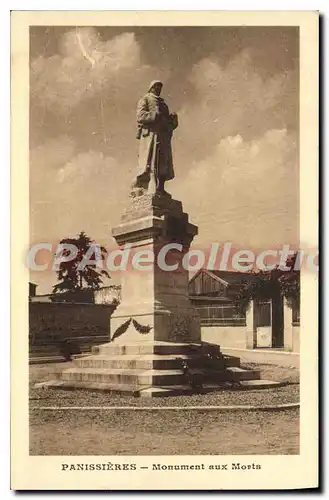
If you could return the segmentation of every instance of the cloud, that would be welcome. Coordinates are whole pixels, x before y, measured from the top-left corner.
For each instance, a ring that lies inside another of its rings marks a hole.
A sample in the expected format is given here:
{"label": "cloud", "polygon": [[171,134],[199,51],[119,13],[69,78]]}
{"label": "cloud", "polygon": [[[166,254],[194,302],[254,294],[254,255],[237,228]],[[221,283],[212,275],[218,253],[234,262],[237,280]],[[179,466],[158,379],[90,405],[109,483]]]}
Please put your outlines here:
{"label": "cloud", "polygon": [[51,140],[31,152],[30,198],[31,202],[31,242],[49,241],[55,242],[66,236],[73,236],[83,229],[93,238],[100,240],[107,245],[111,239],[111,227],[118,223],[122,212],[127,202],[129,188],[132,178],[132,173],[126,165],[119,164],[117,160],[100,152],[91,150],[83,152],[77,151],[75,144],[65,135],[55,140]]}
{"label": "cloud", "polygon": [[[31,209],[34,214],[35,205],[47,204],[47,196],[51,190],[54,179],[58,170],[70,160],[75,153],[76,144],[70,137],[64,135],[54,139],[50,139],[46,142],[34,148],[30,153],[30,191]],[[34,222],[32,217],[31,224],[33,225]]]}
{"label": "cloud", "polygon": [[37,168],[39,174],[46,169],[51,168],[57,168],[71,158],[75,150],[75,143],[73,139],[67,135],[64,135],[51,139],[33,149],[30,153],[30,164],[33,173],[33,168]]}
{"label": "cloud", "polygon": [[[226,137],[219,141],[207,158],[193,164],[186,178],[173,186],[175,197],[184,200],[184,207],[190,214],[191,220],[199,225],[199,242],[216,242],[231,241],[238,245],[247,245],[251,248],[255,248],[286,243],[295,244],[298,240],[298,173],[296,136],[285,129],[274,129],[266,132],[257,139],[246,140],[240,135]],[[194,193],[192,198],[190,193]]]}
{"label": "cloud", "polygon": [[133,33],[124,33],[106,41],[100,41],[95,28],[78,28],[64,34],[59,42],[60,53],[47,58],[40,56],[33,60],[31,64],[31,99],[36,101],[39,106],[48,108],[57,113],[67,114],[83,100],[90,99],[96,94],[105,90],[110,93],[115,91],[119,87],[118,80],[136,80],[135,72],[145,69],[141,63],[140,48]]}
{"label": "cloud", "polygon": [[89,183],[93,178],[97,178],[100,176],[106,176],[113,175],[115,172],[116,162],[114,158],[110,157],[105,157],[102,152],[87,151],[89,152],[83,152],[78,154],[59,169],[57,179],[60,184],[66,182],[70,183],[72,188],[74,189],[76,184],[81,182],[86,183],[86,179]]}
{"label": "cloud", "polygon": [[253,51],[246,49],[229,60],[225,65],[213,55],[202,59],[193,66],[187,78],[193,87],[186,102],[182,104],[179,114],[180,128],[174,141],[176,180],[169,186],[175,197],[182,200],[193,221],[199,225],[199,235],[195,243],[231,241],[238,245],[246,245],[252,248],[287,243],[294,244],[298,242],[299,211],[298,129],[298,79],[295,70],[265,73],[256,63]]}
{"label": "cloud", "polygon": [[[30,244],[45,242],[55,245],[64,237],[74,237],[83,229],[93,239],[108,248],[116,246],[111,236],[111,229],[119,223],[120,217],[127,203],[129,188],[132,178],[132,173],[127,166],[120,163],[114,158],[97,151],[90,150],[79,152],[75,143],[70,137],[64,135],[50,140],[30,151]],[[31,273],[31,279],[39,284],[38,293],[48,293],[56,281],[55,273],[50,270]]]}
{"label": "cloud", "polygon": [[115,156],[118,160],[126,163],[135,161],[136,109],[138,99],[145,94],[148,84],[156,76],[166,80],[171,70],[166,66],[159,68],[147,64],[134,33],[126,32],[106,40],[101,40],[95,28],[79,28],[68,31],[54,39],[58,52],[48,57],[40,55],[31,60],[30,83],[30,142],[31,148],[64,134],[75,139],[79,151],[84,151],[89,148],[95,151],[101,151],[108,156]]}
{"label": "cloud", "polygon": [[199,159],[224,137],[241,135],[248,139],[259,136],[270,129],[283,129],[296,130],[298,120],[298,98],[296,73],[292,71],[285,71],[278,73],[264,74],[256,64],[253,52],[247,49],[230,59],[225,67],[215,56],[210,56],[201,60],[194,65],[188,77],[193,89],[192,96],[183,104],[179,113],[180,125],[184,132],[184,138],[181,143],[182,149],[189,151],[189,155]]}
{"label": "cloud", "polygon": [[[230,241],[253,248],[285,243],[295,243],[298,239],[298,75],[296,71],[264,71],[251,50],[245,50],[224,62],[211,52],[175,77],[176,68],[156,67],[145,64],[141,47],[133,33],[125,33],[105,41],[101,40],[93,27],[66,32],[59,40],[59,53],[50,57],[39,57],[31,62],[31,135],[36,135],[31,144],[38,145],[31,152],[31,241],[57,241],[63,237],[73,235],[83,229],[92,237],[107,245],[111,240],[111,228],[116,225],[127,204],[128,193],[137,159],[137,142],[135,138],[135,112],[137,99],[145,92],[147,83],[156,76],[169,83],[164,89],[164,98],[168,88],[171,93],[167,104],[176,103],[180,126],[175,132],[173,144],[176,179],[166,187],[173,197],[181,200],[192,221],[199,225],[199,236],[194,243]],[[179,86],[186,88],[184,93],[178,91]]]}

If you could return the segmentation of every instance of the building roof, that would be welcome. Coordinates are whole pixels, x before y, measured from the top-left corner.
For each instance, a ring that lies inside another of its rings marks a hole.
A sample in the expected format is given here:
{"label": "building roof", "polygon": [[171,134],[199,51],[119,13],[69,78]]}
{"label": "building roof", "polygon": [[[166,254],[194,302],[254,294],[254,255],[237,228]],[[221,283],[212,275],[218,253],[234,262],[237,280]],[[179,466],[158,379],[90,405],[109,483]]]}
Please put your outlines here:
{"label": "building roof", "polygon": [[243,281],[244,280],[249,281],[253,281],[258,278],[257,277],[257,273],[249,272],[229,271],[223,270],[225,271],[219,270],[208,270],[209,272],[210,273],[224,281],[228,284],[232,284]]}
{"label": "building roof", "polygon": [[211,270],[202,268],[190,279],[189,283],[193,282],[201,273],[205,273],[214,279],[219,281],[225,285],[229,285],[233,284],[238,283],[244,280],[252,281],[257,279],[257,273],[249,272],[245,272],[221,270]]}

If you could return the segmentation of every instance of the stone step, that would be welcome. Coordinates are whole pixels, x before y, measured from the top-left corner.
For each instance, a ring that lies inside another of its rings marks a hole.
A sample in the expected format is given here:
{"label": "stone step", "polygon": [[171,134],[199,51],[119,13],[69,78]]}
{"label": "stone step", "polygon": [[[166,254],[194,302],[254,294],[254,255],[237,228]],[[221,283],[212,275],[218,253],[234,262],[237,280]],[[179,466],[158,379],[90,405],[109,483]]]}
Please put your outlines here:
{"label": "stone step", "polygon": [[187,361],[190,368],[199,368],[202,364],[202,358],[198,355],[189,354],[165,355],[149,354],[136,356],[132,355],[125,355],[113,356],[100,354],[98,355],[93,355],[76,358],[74,362],[76,367],[85,368],[108,369],[138,369],[142,370],[163,369],[182,369],[177,358]]}
{"label": "stone step", "polygon": [[[61,375],[62,380],[70,381],[106,383],[125,384],[129,384],[137,386],[142,385],[148,385],[152,386],[182,384],[186,383],[187,377],[181,369],[152,369],[146,370],[140,369],[94,368],[96,367],[88,368],[80,366],[63,371]],[[240,382],[260,379],[260,372],[257,370],[246,370],[236,367],[231,367],[225,370],[211,371],[196,369],[191,369],[190,372],[202,383],[210,380]]]}
{"label": "stone step", "polygon": [[[164,342],[139,342],[123,345],[109,342],[102,345],[94,346],[91,354],[74,356],[74,368],[66,369],[58,374],[57,380],[47,382],[46,386],[68,389],[76,388],[107,391],[144,397],[157,397],[187,394],[196,391],[204,392],[227,389],[259,389],[278,386],[278,382],[266,381],[260,381],[260,370],[249,370],[240,367],[240,358],[228,355],[221,355],[220,350],[204,344],[172,343]],[[177,358],[187,361],[189,370],[186,375]],[[212,352],[219,360],[213,360],[205,355]]]}
{"label": "stone step", "polygon": [[161,387],[150,387],[145,389],[141,388],[138,392],[138,396],[144,398],[162,397],[177,396],[193,394],[193,390],[190,385],[186,385],[182,384],[184,385],[180,385]]}
{"label": "stone step", "polygon": [[130,385],[126,384],[122,385],[106,383],[96,382],[81,382],[74,380],[52,380],[35,384],[35,388],[50,388],[66,390],[74,390],[78,389],[83,390],[101,391],[108,392],[113,392],[117,394],[123,394],[128,396],[137,395],[135,385]]}
{"label": "stone step", "polygon": [[260,371],[258,370],[248,370],[238,367],[229,367],[224,371],[227,373],[232,377],[231,380],[236,381],[256,380],[260,379]]}
{"label": "stone step", "polygon": [[240,383],[240,381],[249,380],[256,380],[260,378],[260,372],[257,370],[245,370],[238,367],[229,367],[222,370],[205,370],[204,375],[204,382],[207,383],[215,382],[216,383],[227,382]]}
{"label": "stone step", "polygon": [[264,389],[276,387],[284,385],[285,384],[276,381],[264,380],[259,379],[257,380],[245,380],[240,382],[239,387],[241,389],[250,389],[248,390]]}
{"label": "stone step", "polygon": [[[227,390],[252,390],[272,388],[285,385],[279,382],[266,380],[247,380],[249,381],[244,381],[233,387],[224,383],[205,383],[199,393],[199,394],[203,394]],[[135,394],[141,397],[160,397],[185,395],[195,393],[189,385],[176,385],[178,386],[153,387],[144,389],[142,388]]]}
{"label": "stone step", "polygon": [[[42,388],[50,388],[66,390],[86,390],[111,392],[128,396],[145,397],[145,398],[160,397],[176,396],[192,394],[194,392],[190,385],[183,384],[170,386],[160,387],[139,386],[124,384],[124,385],[108,383],[90,382],[87,384],[83,382],[73,381],[52,380],[35,384],[35,387]],[[205,389],[203,392],[208,392],[216,389],[222,390],[222,386],[215,385]]]}
{"label": "stone step", "polygon": [[[97,390],[106,392],[131,396],[150,398],[155,397],[162,397],[186,395],[191,394],[194,392],[191,386],[185,384],[161,387],[138,386],[125,384],[123,385],[110,383],[90,382],[81,382],[73,380],[66,381],[60,380],[52,380],[35,384],[35,387],[46,388],[51,388],[67,390],[73,390],[78,389],[98,391]],[[251,380],[249,381],[242,381],[239,386],[233,387],[229,386],[225,387],[221,384],[205,384],[200,392],[204,393],[220,391],[227,389],[232,390],[252,390],[272,388],[282,386],[283,384],[275,381],[261,380]]]}
{"label": "stone step", "polygon": [[144,342],[127,344],[123,345],[110,342],[105,344],[92,347],[92,354],[121,355],[132,355],[155,354],[171,355],[180,354],[199,353],[202,344],[175,343],[159,342],[152,342],[148,343]]}
{"label": "stone step", "polygon": [[234,366],[239,367],[240,365],[240,358],[232,356],[227,355],[223,355],[223,357],[224,363],[226,367],[232,367]]}
{"label": "stone step", "polygon": [[[139,386],[142,385],[151,386],[184,384],[186,381],[186,377],[182,371],[183,370],[146,370],[148,371],[133,369],[129,370],[121,369],[112,369],[108,370],[104,369],[86,368],[72,368],[66,370],[61,373],[61,380],[68,381],[106,383],[111,383],[119,385],[124,384]],[[193,370],[194,374],[201,377],[204,373],[200,370]]]}

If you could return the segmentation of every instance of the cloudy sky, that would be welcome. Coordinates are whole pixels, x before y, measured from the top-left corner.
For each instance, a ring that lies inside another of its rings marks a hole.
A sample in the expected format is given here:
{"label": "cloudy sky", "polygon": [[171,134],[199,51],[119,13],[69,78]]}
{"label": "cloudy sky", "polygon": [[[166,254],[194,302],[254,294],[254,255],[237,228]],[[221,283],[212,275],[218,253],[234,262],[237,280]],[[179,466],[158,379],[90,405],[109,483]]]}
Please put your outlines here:
{"label": "cloudy sky", "polygon": [[[171,110],[178,112],[180,127],[176,130],[173,144],[176,179],[167,184],[167,189],[176,199],[180,199],[192,222],[199,225],[199,235],[194,242],[197,247],[213,242],[231,241],[236,246],[250,248],[270,248],[285,244],[298,244],[299,209],[298,188],[299,177],[298,158],[298,30],[290,27],[146,27],[32,27],[30,34],[30,198],[31,202],[30,223],[31,244],[43,242],[57,243],[63,237],[73,236],[82,230],[99,243],[114,247],[110,228],[117,223],[124,208],[136,165],[137,147],[135,117],[137,100],[146,92],[150,80],[160,77],[164,82],[163,95]],[[38,293],[48,293],[56,280],[54,273],[32,273],[32,280],[39,284]]]}

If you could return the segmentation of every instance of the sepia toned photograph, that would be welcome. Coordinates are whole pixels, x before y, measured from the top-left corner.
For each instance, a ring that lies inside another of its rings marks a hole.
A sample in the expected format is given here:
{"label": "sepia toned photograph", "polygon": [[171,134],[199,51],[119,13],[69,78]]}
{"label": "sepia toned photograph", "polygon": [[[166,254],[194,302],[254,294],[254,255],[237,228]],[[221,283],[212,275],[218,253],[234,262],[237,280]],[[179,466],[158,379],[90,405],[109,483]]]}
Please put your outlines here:
{"label": "sepia toned photograph", "polygon": [[[318,249],[315,239],[305,239],[302,219],[301,114],[302,64],[300,23],[222,23],[205,24],[109,23],[103,22],[29,23],[26,39],[28,43],[27,172],[27,241],[24,247],[26,307],[26,341],[28,365],[27,452],[28,457],[58,457],[57,473],[66,478],[71,474],[98,471],[120,473],[124,483],[131,473],[160,474],[193,471],[224,475],[226,471],[265,474],[262,457],[290,457],[294,460],[301,458],[301,395],[305,378],[300,378],[307,309],[302,301],[304,278],[316,283],[318,270]],[[316,339],[318,326],[313,322],[313,330],[306,333]],[[317,176],[317,157],[309,167]],[[317,15],[309,13],[314,26]]]}

